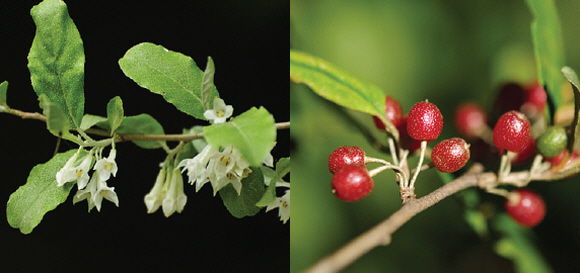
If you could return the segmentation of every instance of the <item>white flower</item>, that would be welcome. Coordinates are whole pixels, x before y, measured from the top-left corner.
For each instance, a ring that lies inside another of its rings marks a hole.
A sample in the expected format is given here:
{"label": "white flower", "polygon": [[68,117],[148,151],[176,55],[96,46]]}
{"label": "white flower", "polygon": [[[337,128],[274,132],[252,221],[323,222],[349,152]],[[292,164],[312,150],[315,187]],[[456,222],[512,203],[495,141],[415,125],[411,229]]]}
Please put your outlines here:
{"label": "white flower", "polygon": [[221,99],[217,97],[214,100],[213,105],[213,109],[207,110],[204,112],[204,116],[214,124],[223,123],[233,114],[233,107],[230,105],[226,105],[224,101],[224,100]]}
{"label": "white flower", "polygon": [[88,174],[90,166],[92,162],[92,155],[89,155],[85,157],[80,165],[74,169],[76,175],[77,181],[77,185],[79,190],[85,188],[90,178]]}
{"label": "white flower", "polygon": [[188,180],[190,184],[196,183],[196,191],[198,191],[205,183],[209,182],[209,176],[206,169],[210,159],[217,150],[211,147],[211,145],[206,145],[201,152],[191,159],[184,159],[178,164],[177,168],[184,168],[183,171],[187,170]]}
{"label": "white flower", "polygon": [[77,152],[68,160],[61,170],[58,171],[56,175],[56,179],[58,187],[59,186],[63,186],[65,183],[70,182],[76,180],[77,176],[74,171],[73,167],[79,155],[79,152]]}
{"label": "white flower", "polygon": [[116,150],[112,149],[109,154],[108,158],[102,158],[98,160],[94,167],[94,171],[95,169],[97,174],[98,173],[100,178],[104,181],[107,181],[110,177],[110,175],[116,176],[118,169],[117,165],[115,161],[116,154]]}
{"label": "white flower", "polygon": [[88,211],[90,212],[91,210],[95,205],[93,201],[93,196],[95,195],[97,188],[98,178],[96,174],[90,179],[90,180],[86,187],[82,190],[79,190],[75,196],[73,198],[73,204],[77,204],[76,203],[86,199],[88,203]]}
{"label": "white flower", "polygon": [[163,185],[165,181],[165,177],[166,173],[165,169],[162,169],[159,173],[157,177],[156,181],[153,187],[149,193],[145,196],[144,201],[146,205],[147,209],[147,213],[151,214],[155,212],[161,206],[164,196],[162,190]]}
{"label": "white flower", "polygon": [[268,205],[266,209],[266,213],[267,212],[275,208],[279,208],[279,216],[281,221],[285,224],[290,217],[290,190],[287,190],[285,194],[281,197],[277,197],[272,204]]}
{"label": "white flower", "polygon": [[181,213],[187,201],[187,197],[185,195],[183,191],[183,179],[181,173],[178,168],[173,171],[170,183],[169,188],[165,194],[165,198],[162,202],[162,207],[165,217],[169,217],[175,212]]}
{"label": "white flower", "polygon": [[88,208],[89,212],[93,207],[97,207],[97,210],[100,211],[103,197],[104,198],[116,204],[118,208],[118,199],[117,195],[114,191],[114,187],[108,187],[105,181],[100,179],[98,173],[94,173],[94,174],[87,185],[85,189],[79,190],[73,198],[73,204],[86,199],[88,203]]}
{"label": "white flower", "polygon": [[103,197],[104,198],[114,203],[117,207],[119,206],[118,201],[119,203],[118,197],[114,190],[114,187],[108,187],[106,181],[100,179],[97,185],[96,193],[93,196],[93,201],[98,211],[100,212],[100,210]]}

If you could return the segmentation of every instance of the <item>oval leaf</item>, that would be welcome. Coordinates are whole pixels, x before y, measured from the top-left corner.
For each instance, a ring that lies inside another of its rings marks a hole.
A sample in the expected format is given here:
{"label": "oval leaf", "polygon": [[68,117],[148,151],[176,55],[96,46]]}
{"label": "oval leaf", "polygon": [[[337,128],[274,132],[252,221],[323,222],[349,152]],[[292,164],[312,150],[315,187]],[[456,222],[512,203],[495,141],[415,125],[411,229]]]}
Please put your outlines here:
{"label": "oval leaf", "polygon": [[[154,93],[162,95],[167,102],[171,103],[179,110],[199,119],[207,120],[203,115],[205,111],[203,93],[202,89],[204,73],[201,69],[199,69],[193,59],[180,53],[171,51],[161,46],[150,43],[141,43],[129,49],[123,57],[119,60],[119,64],[123,72],[140,86],[149,90]],[[217,90],[214,86],[211,90],[209,101],[212,101],[218,94]]]}
{"label": "oval leaf", "polygon": [[124,115],[123,104],[121,98],[117,96],[112,99],[111,99],[107,105],[107,118],[111,128],[111,134],[113,134],[121,124],[123,120]]}
{"label": "oval leaf", "polygon": [[290,78],[292,82],[306,84],[316,93],[324,98],[344,107],[379,117],[386,126],[388,132],[398,140],[398,131],[390,121],[385,118],[385,95],[383,91],[374,85],[363,82],[349,73],[321,59],[302,52],[290,50]]}
{"label": "oval leaf", "polygon": [[[160,135],[165,134],[162,125],[157,122],[154,118],[147,114],[141,114],[136,116],[131,116],[125,117],[116,132],[120,134],[143,134],[141,135],[149,134]],[[154,149],[161,148],[160,141],[139,141],[135,140],[133,143],[142,148],[149,149]],[[103,128],[109,130],[111,128]],[[97,124],[98,127],[102,124]]]}
{"label": "oval leaf", "polygon": [[79,128],[82,120],[84,109],[84,93],[83,89],[84,79],[84,65],[85,59],[83,45],[80,35],[73,21],[69,16],[66,5],[63,1],[55,0],[47,0],[32,8],[31,13],[37,28],[28,57],[28,66],[31,76],[32,85],[37,95],[45,94],[51,103],[58,105],[65,115],[73,129]]}
{"label": "oval leaf", "polygon": [[[65,201],[71,189],[75,183],[67,183],[61,187],[58,186],[56,180],[56,174],[75,153],[78,150],[74,149],[64,153],[60,153],[55,156],[46,163],[37,165],[32,169],[27,180],[26,184],[18,188],[10,197],[8,202],[6,211],[9,224],[14,228],[19,228],[23,234],[29,234],[41,221],[43,217],[47,212],[52,210]],[[86,152],[80,155],[83,156]]]}
{"label": "oval leaf", "polygon": [[224,147],[232,145],[239,150],[246,160],[253,166],[260,166],[275,144],[276,136],[276,129],[273,116],[263,107],[257,109],[254,107],[226,123],[214,124],[204,128],[204,136],[207,142],[214,147]]}
{"label": "oval leaf", "polygon": [[255,205],[261,199],[265,191],[263,175],[261,169],[257,167],[251,167],[251,173],[246,178],[242,179],[242,188],[239,196],[231,183],[219,191],[225,206],[232,215],[237,218],[242,218],[246,216],[252,216],[258,213],[261,208]]}
{"label": "oval leaf", "polygon": [[213,102],[212,97],[213,90],[215,89],[214,82],[215,67],[212,58],[208,56],[208,61],[204,73],[202,83],[202,98],[204,110],[212,109],[211,104]]}

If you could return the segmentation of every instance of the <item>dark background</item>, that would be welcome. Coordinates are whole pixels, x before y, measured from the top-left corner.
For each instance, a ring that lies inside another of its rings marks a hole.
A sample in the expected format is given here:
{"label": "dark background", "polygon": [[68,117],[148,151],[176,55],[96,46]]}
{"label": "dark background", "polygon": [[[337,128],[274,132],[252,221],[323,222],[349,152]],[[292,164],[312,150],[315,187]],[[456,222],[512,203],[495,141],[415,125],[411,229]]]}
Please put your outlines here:
{"label": "dark background", "polygon": [[[0,226],[0,272],[24,272],[34,270],[65,272],[79,270],[85,272],[146,271],[249,272],[283,272],[289,269],[289,224],[283,225],[279,220],[277,210],[241,219],[232,217],[218,196],[213,197],[211,187],[207,186],[198,192],[186,184],[187,205],[182,213],[165,218],[160,209],[152,215],[147,215],[143,197],[153,186],[159,163],[165,159],[163,150],[143,150],[130,143],[118,144],[117,162],[119,167],[117,177],[109,180],[109,186],[115,187],[120,200],[120,208],[105,201],[100,213],[95,210],[87,214],[87,201],[72,205],[73,189],[67,201],[48,214],[30,235],[24,235],[4,221]],[[289,9],[287,1],[197,1],[180,3],[164,1],[76,1],[68,3],[69,12],[83,39],[86,59],[85,70],[85,113],[106,116],[106,102],[117,95],[122,98],[126,115],[150,114],[162,124],[166,133],[180,133],[182,128],[205,123],[180,112],[160,96],[141,88],[122,73],[117,62],[129,48],[141,42],[152,42],[192,57],[201,69],[205,68],[208,55],[212,57],[216,66],[215,82],[221,97],[234,107],[234,115],[239,115],[253,106],[263,106],[273,114],[277,122],[289,120],[289,97],[287,89]],[[13,108],[31,112],[40,111],[27,68],[27,55],[36,30],[29,10],[41,1],[11,1],[0,8],[0,81],[9,81],[7,102]],[[57,140],[47,131],[44,123],[34,120],[22,120],[15,116],[1,114],[0,169],[0,204],[0,218],[5,219],[5,205],[11,193],[24,184],[31,168],[50,159]],[[289,131],[278,131],[278,146],[272,151],[275,159],[289,155]],[[73,145],[62,143],[60,150],[77,149]]]}

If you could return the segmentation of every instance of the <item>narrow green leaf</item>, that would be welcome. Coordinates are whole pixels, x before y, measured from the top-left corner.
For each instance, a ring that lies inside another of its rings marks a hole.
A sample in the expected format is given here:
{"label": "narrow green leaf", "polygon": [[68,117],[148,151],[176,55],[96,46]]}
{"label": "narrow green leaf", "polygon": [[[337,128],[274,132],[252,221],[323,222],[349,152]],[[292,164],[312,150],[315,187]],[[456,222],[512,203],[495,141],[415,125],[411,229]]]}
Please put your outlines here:
{"label": "narrow green leaf", "polygon": [[290,78],[292,82],[306,84],[316,93],[324,98],[344,107],[379,117],[386,126],[388,132],[398,140],[398,131],[390,121],[385,118],[385,94],[381,89],[374,85],[362,81],[351,74],[321,59],[302,52],[290,50]]}
{"label": "narrow green leaf", "polygon": [[265,108],[261,107],[257,109],[254,107],[247,111],[227,122],[204,127],[204,136],[207,142],[214,147],[224,147],[232,145],[239,150],[246,160],[253,166],[260,166],[275,144],[276,136],[276,131],[274,118]]}
{"label": "narrow green leaf", "polygon": [[[149,134],[159,135],[164,134],[163,128],[154,118],[147,114],[141,114],[136,116],[129,116],[125,117],[116,132],[120,134],[136,134],[140,135]],[[136,140],[132,142],[141,148],[150,149],[154,149],[161,148],[160,143],[165,141],[138,141]],[[103,129],[110,130],[110,128],[106,128],[106,126],[102,126]],[[102,124],[97,124],[98,126]]]}
{"label": "narrow green leaf", "polygon": [[[179,110],[199,119],[206,119],[203,115],[205,110],[204,107],[204,99],[202,95],[202,85],[204,74],[197,66],[194,60],[187,56],[177,52],[171,51],[161,46],[150,43],[141,43],[129,49],[123,57],[119,60],[119,64],[123,72],[140,86],[149,90],[154,93],[162,95],[167,102],[171,103]],[[209,95],[209,101],[212,101],[218,94],[217,90],[214,86]]]}
{"label": "narrow green leaf", "polygon": [[124,116],[123,104],[121,98],[117,96],[112,99],[111,99],[107,105],[107,116],[111,129],[111,134],[113,134],[121,124],[123,120]]}
{"label": "narrow green leaf", "polygon": [[495,248],[496,253],[505,258],[513,261],[515,266],[516,272],[527,273],[543,273],[552,272],[552,269],[535,245],[532,240],[533,234],[530,229],[521,226],[513,221],[504,213],[498,215],[493,227],[502,233],[503,237],[496,243]]}
{"label": "narrow green leaf", "polygon": [[212,91],[215,89],[214,82],[215,67],[212,58],[208,56],[208,61],[204,73],[202,83],[202,98],[204,110],[212,109]]}
{"label": "narrow green leaf", "polygon": [[67,183],[63,186],[59,187],[56,182],[56,174],[76,152],[76,149],[63,153],[59,153],[47,162],[43,164],[36,165],[31,171],[27,180],[26,184],[18,188],[9,198],[6,211],[8,223],[14,228],[19,228],[23,234],[29,234],[39,224],[46,213],[54,209],[60,204],[66,201],[68,194],[75,183]]}
{"label": "narrow green leaf", "polygon": [[86,130],[98,124],[99,123],[106,123],[108,119],[104,117],[89,114],[85,114],[83,117],[80,127],[81,130]]}
{"label": "narrow green leaf", "polygon": [[262,209],[256,206],[256,204],[262,197],[265,191],[263,175],[261,169],[257,167],[251,167],[252,172],[248,176],[242,180],[242,187],[240,196],[231,184],[223,188],[219,192],[220,196],[221,196],[225,206],[232,215],[237,218],[242,218],[246,216],[252,216],[258,213]]}
{"label": "narrow green leaf", "polygon": [[[564,99],[562,86],[566,82],[559,71],[564,65],[565,60],[562,33],[559,19],[554,0],[526,0],[529,8],[534,17],[531,26],[532,41],[534,45],[535,55],[540,83],[546,87],[547,93],[554,105],[555,109],[551,109],[552,114],[562,106],[567,103]],[[547,106],[552,107],[552,105]]]}
{"label": "narrow green leaf", "polygon": [[6,95],[8,86],[8,82],[6,81],[5,81],[0,84],[0,105],[6,107],[8,107],[6,100]]}
{"label": "narrow green leaf", "polygon": [[562,72],[568,80],[572,86],[574,95],[574,117],[573,121],[571,125],[572,126],[570,134],[568,137],[568,141],[567,148],[571,155],[574,153],[575,143],[578,137],[578,132],[580,129],[580,117],[579,119],[580,111],[580,92],[579,90],[580,82],[575,71],[571,68],[566,66],[562,68]]}
{"label": "narrow green leaf", "polygon": [[72,128],[76,129],[80,126],[84,110],[84,93],[83,89],[84,79],[84,65],[85,59],[83,45],[80,35],[73,21],[69,16],[66,4],[59,0],[46,0],[31,9],[31,13],[37,28],[28,57],[28,66],[31,76],[32,85],[37,95],[45,94],[51,102],[59,106],[67,118]]}

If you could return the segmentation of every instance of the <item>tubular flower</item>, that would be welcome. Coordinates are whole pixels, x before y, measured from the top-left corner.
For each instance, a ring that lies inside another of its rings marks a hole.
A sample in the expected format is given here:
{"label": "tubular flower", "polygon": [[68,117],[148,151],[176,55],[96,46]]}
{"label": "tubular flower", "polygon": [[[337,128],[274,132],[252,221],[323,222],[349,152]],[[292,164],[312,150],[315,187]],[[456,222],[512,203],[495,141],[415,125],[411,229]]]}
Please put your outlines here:
{"label": "tubular flower", "polygon": [[165,217],[169,217],[175,212],[181,213],[187,201],[187,198],[183,191],[183,179],[179,169],[175,169],[172,174],[169,187],[162,202],[162,207]]}
{"label": "tubular flower", "polygon": [[161,205],[164,198],[164,195],[162,191],[163,185],[165,181],[166,172],[163,168],[159,173],[157,177],[156,181],[153,187],[149,193],[145,196],[144,201],[146,205],[147,209],[147,213],[151,214],[158,210]]}
{"label": "tubular flower", "polygon": [[116,155],[116,150],[112,149],[109,154],[108,158],[102,158],[97,161],[94,167],[94,170],[98,173],[100,177],[103,181],[107,181],[110,178],[111,174],[115,177],[118,170],[118,169],[117,165],[115,161]]}

